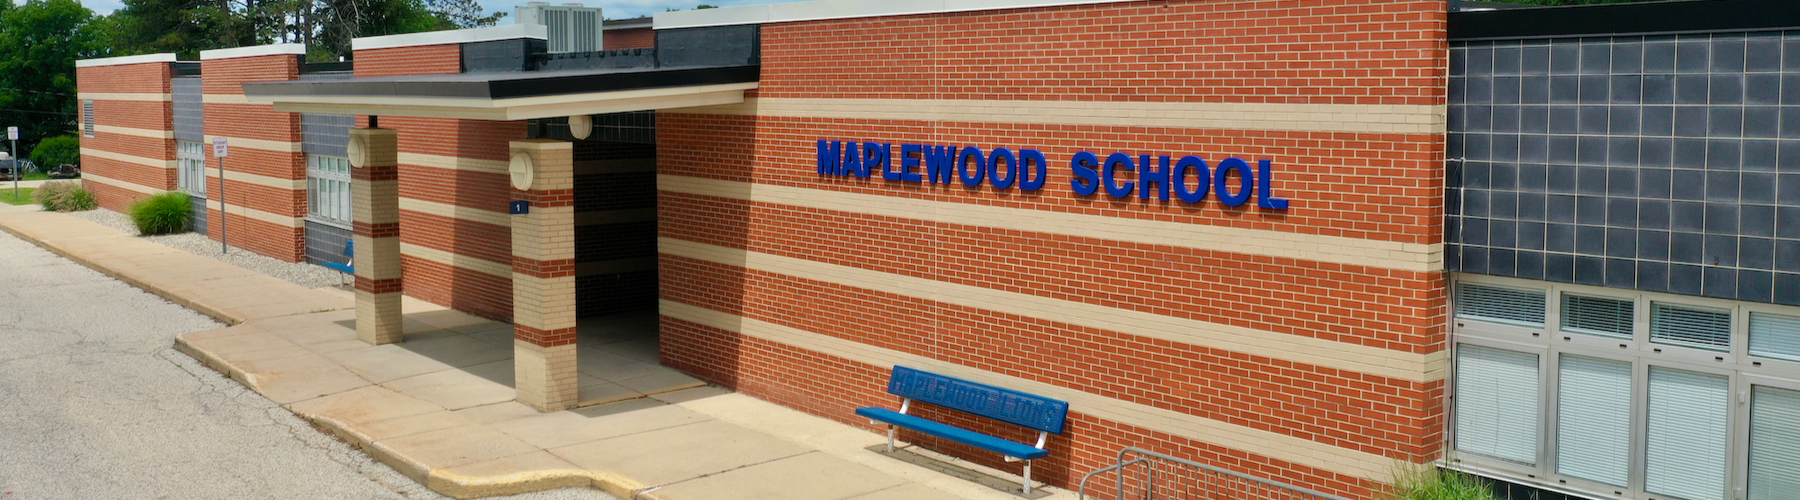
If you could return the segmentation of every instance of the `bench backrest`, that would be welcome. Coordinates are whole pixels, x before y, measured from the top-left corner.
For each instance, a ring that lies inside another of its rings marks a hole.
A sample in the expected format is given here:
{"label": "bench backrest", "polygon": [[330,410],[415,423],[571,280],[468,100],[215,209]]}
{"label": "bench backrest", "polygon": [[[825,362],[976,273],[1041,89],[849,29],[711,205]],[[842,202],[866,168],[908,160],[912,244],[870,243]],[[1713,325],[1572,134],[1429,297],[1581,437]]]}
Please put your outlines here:
{"label": "bench backrest", "polygon": [[918,370],[897,366],[893,369],[888,390],[891,394],[1052,433],[1060,434],[1063,428],[1068,407],[1067,402]]}

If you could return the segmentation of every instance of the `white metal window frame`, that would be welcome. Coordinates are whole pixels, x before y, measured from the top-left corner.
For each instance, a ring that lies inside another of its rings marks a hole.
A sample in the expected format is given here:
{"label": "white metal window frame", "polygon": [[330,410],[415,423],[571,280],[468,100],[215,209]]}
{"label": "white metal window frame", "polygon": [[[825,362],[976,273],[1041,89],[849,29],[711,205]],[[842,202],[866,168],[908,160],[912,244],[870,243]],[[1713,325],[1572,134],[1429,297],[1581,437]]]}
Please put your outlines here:
{"label": "white metal window frame", "polygon": [[177,141],[178,181],[177,185],[180,190],[195,196],[204,197],[207,191],[206,151],[204,143],[196,141]]}
{"label": "white metal window frame", "polygon": [[1800,392],[1800,380],[1751,374],[1742,374],[1742,388],[1734,386],[1732,406],[1739,410],[1732,420],[1735,429],[1732,444],[1734,450],[1742,450],[1731,455],[1732,469],[1739,477],[1735,478],[1734,492],[1743,492],[1738,498],[1748,498],[1749,442],[1750,420],[1753,416],[1752,412],[1753,390],[1758,386]]}
{"label": "white metal window frame", "polygon": [[[307,188],[308,220],[314,222],[347,229],[351,227],[353,212],[348,158],[314,154],[307,154]],[[336,200],[321,211],[321,196],[327,194],[320,186],[324,183],[335,183],[337,192],[341,193],[341,200]],[[319,163],[324,160],[341,162],[344,167],[342,173],[319,167]]]}
{"label": "white metal window frame", "polygon": [[[1452,350],[1448,355],[1450,376],[1455,376],[1456,349],[1465,344],[1538,355],[1539,359],[1539,427],[1536,465],[1529,466],[1456,450],[1453,412],[1446,420],[1445,467],[1583,497],[1669,500],[1673,498],[1644,492],[1650,368],[1655,367],[1727,376],[1731,398],[1727,418],[1731,425],[1727,453],[1727,489],[1720,498],[1741,498],[1747,485],[1750,396],[1753,385],[1800,391],[1800,362],[1748,355],[1748,319],[1752,312],[1800,317],[1800,307],[1766,304],[1478,275],[1455,275],[1452,285],[1460,286],[1465,283],[1546,291],[1546,324],[1540,327],[1457,317],[1451,303]],[[1633,386],[1631,466],[1628,487],[1623,488],[1557,475],[1556,451],[1558,403],[1558,369],[1563,354],[1631,362],[1633,366]],[[1649,338],[1650,306],[1652,302],[1732,311],[1732,343],[1729,353],[1652,343]],[[1633,339],[1609,338],[1560,331],[1562,293],[1632,300],[1634,307]],[[1455,384],[1447,383],[1446,390],[1453,390]]]}

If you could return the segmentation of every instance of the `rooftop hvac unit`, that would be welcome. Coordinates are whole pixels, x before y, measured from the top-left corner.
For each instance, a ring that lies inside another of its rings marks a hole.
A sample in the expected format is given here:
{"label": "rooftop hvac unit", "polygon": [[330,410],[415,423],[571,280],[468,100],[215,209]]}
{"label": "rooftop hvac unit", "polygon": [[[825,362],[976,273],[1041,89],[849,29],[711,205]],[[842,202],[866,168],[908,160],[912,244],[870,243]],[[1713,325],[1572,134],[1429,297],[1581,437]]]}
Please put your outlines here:
{"label": "rooftop hvac unit", "polygon": [[515,22],[522,24],[537,24],[546,26],[548,53],[594,52],[603,50],[603,17],[599,7],[586,7],[578,3],[572,3],[554,6],[546,2],[533,2],[515,8]]}

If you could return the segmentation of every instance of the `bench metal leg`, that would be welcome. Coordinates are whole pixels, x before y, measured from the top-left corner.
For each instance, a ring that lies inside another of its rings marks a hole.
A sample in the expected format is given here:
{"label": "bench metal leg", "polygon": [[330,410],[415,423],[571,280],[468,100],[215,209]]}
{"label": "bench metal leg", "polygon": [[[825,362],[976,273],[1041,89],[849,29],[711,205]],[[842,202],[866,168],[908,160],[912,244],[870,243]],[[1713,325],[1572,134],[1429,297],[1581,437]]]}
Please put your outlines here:
{"label": "bench metal leg", "polygon": [[886,451],[890,453],[895,452],[895,444],[897,429],[897,427],[893,425],[888,425],[887,442],[887,446]]}
{"label": "bench metal leg", "polygon": [[1032,461],[1026,460],[1024,463],[1024,470],[1023,477],[1024,479],[1023,494],[1028,495],[1032,494],[1033,484],[1031,469]]}

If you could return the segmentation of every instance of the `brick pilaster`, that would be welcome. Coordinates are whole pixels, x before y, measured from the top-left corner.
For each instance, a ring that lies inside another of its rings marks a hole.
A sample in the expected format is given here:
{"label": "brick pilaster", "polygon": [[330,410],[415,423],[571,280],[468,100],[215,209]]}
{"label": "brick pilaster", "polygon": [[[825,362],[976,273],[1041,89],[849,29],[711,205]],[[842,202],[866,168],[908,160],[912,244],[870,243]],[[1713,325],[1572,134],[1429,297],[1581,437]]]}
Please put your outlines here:
{"label": "brick pilaster", "polygon": [[360,143],[363,151],[360,163],[353,161],[351,188],[352,192],[357,314],[356,327],[359,339],[374,345],[393,343],[403,340],[401,301],[402,293],[402,273],[400,251],[398,197],[397,134],[395,130],[359,128],[350,131],[353,149]]}
{"label": "brick pilaster", "polygon": [[518,401],[543,411],[555,411],[572,407],[578,400],[576,357],[576,289],[574,276],[575,234],[573,206],[573,149],[571,143],[547,140],[511,141],[513,155],[530,155],[535,167],[535,178],[528,191],[514,191],[516,198],[531,202],[529,214],[513,216],[511,227],[513,259],[512,277],[515,331],[515,377]]}

